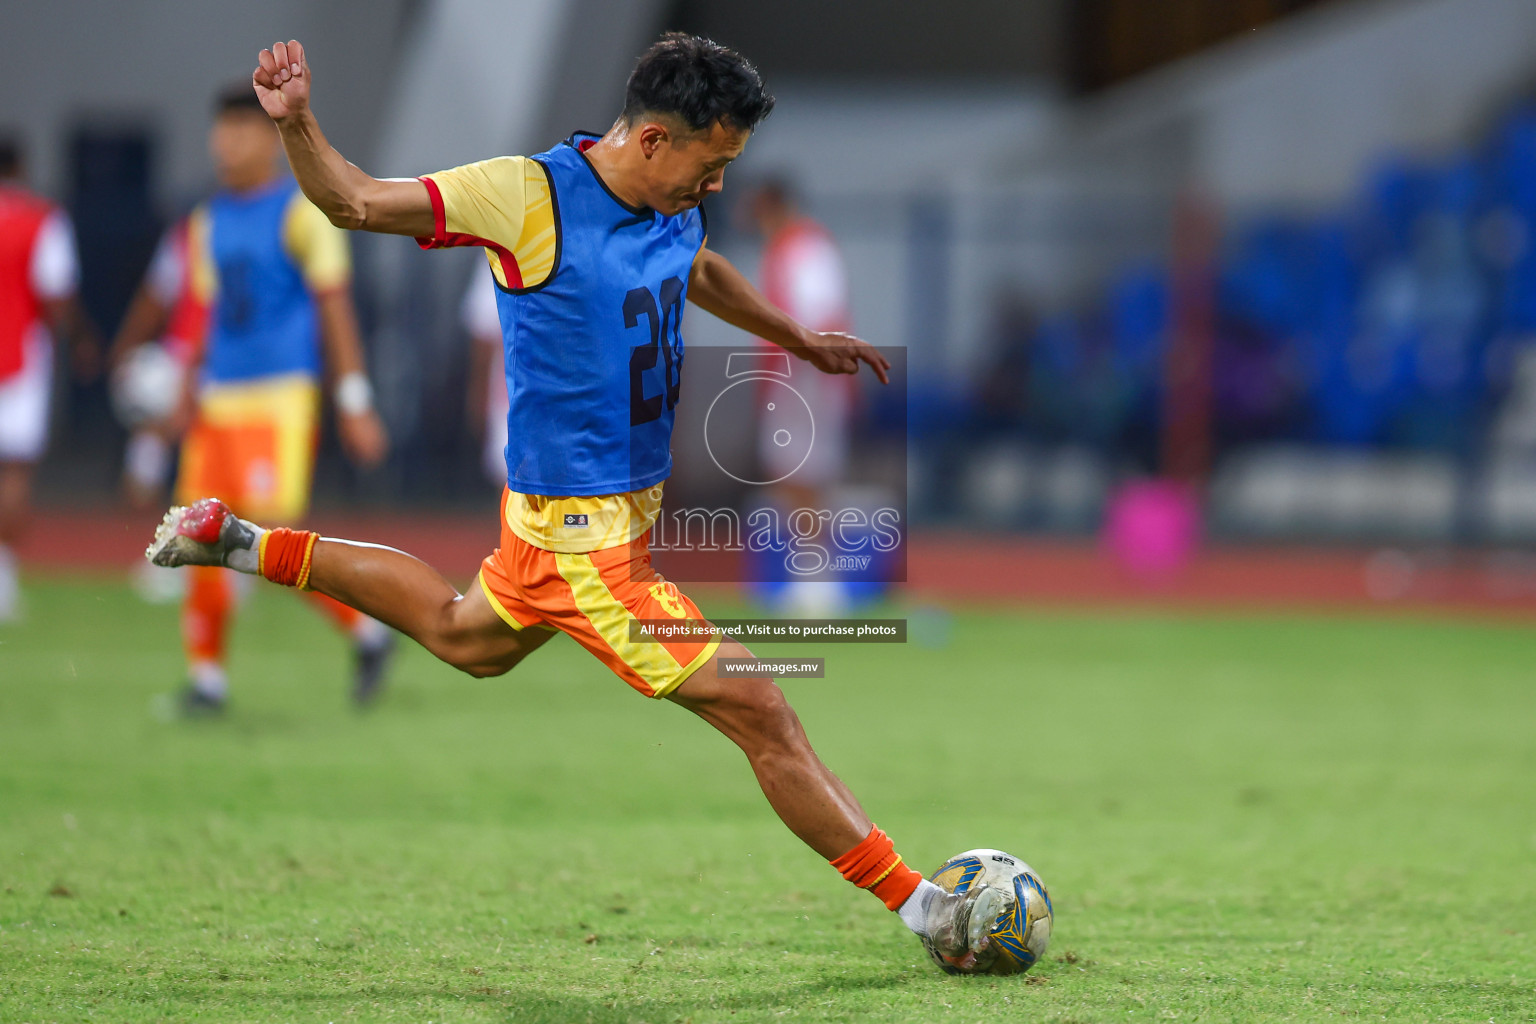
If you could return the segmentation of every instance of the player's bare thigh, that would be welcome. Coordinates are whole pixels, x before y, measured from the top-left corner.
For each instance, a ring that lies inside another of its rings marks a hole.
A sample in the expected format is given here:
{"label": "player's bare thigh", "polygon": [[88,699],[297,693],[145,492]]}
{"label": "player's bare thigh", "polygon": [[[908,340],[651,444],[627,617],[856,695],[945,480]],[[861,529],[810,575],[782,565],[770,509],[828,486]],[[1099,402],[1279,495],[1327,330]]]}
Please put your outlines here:
{"label": "player's bare thigh", "polygon": [[550,637],[552,630],[535,626],[517,629],[500,618],[477,583],[463,595],[435,569],[407,553],[386,546],[323,537],[313,547],[311,587],[408,635],[440,659],[469,674],[480,676],[498,675],[510,669]]}
{"label": "player's bare thigh", "polygon": [[511,670],[525,657],[555,635],[555,630],[537,625],[514,629],[493,609],[480,586],[472,585],[467,593],[451,606],[449,627],[445,631],[446,650],[434,653],[469,674],[481,677],[499,675]]}

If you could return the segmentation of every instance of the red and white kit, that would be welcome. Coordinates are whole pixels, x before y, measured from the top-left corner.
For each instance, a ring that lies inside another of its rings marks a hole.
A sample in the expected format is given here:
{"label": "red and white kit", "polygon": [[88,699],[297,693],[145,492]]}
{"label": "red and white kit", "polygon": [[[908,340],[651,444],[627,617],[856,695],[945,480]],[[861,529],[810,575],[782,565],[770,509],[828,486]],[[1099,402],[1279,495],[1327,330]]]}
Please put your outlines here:
{"label": "red and white kit", "polygon": [[[850,324],[846,270],[840,253],[830,234],[816,222],[800,216],[769,238],[762,257],[761,282],[765,298],[813,331],[846,331]],[[854,377],[821,373],[796,363],[790,383],[811,409],[815,424],[814,444],[803,464],[798,463],[804,452],[775,444],[771,429],[759,431],[759,456],[769,479],[788,477],[795,483],[816,488],[834,484],[843,478],[847,458],[849,423],[852,412]]]}
{"label": "red and white kit", "polygon": [[0,461],[35,462],[41,455],[46,442],[52,366],[52,340],[43,316],[46,303],[71,297],[78,285],[78,262],[71,224],[62,210],[35,194],[11,185],[0,185]]}
{"label": "red and white kit", "polygon": [[496,285],[488,264],[479,262],[462,301],[460,315],[462,324],[471,336],[473,345],[487,346],[491,371],[488,375],[485,408],[484,438],[481,463],[487,478],[499,487],[505,486],[507,474],[504,450],[507,442],[507,418],[509,410],[509,398],[505,376],[502,331],[495,296]]}

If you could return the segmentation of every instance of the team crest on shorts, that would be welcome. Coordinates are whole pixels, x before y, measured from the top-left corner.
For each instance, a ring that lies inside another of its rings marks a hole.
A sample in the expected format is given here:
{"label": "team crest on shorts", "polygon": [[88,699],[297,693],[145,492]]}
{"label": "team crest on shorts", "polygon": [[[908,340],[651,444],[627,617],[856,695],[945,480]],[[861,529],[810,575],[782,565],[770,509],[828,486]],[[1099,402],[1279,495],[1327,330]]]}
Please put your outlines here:
{"label": "team crest on shorts", "polygon": [[569,527],[585,527],[589,525],[588,520],[588,514],[583,513],[579,514],[568,514],[564,514],[564,526]]}
{"label": "team crest on shorts", "polygon": [[688,613],[677,587],[672,582],[659,582],[649,587],[649,592],[656,602],[670,615],[675,618],[685,618]]}

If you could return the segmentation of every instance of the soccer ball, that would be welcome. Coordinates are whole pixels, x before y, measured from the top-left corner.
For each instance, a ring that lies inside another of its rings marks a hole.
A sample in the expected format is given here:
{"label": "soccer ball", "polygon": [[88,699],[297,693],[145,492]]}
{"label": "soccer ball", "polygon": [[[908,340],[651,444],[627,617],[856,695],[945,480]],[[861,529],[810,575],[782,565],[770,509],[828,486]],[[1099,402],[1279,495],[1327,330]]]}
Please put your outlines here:
{"label": "soccer ball", "polygon": [[1004,852],[991,849],[976,849],[952,857],[936,870],[929,880],[951,893],[965,893],[978,886],[990,886],[1005,894],[1005,905],[988,932],[990,941],[987,949],[977,955],[975,967],[964,972],[943,959],[927,938],[922,941],[930,956],[941,969],[951,974],[964,973],[1006,975],[1025,972],[1044,955],[1049,942],[1053,918],[1051,902],[1045,886],[1028,864]]}
{"label": "soccer ball", "polygon": [[160,343],[146,343],[135,348],[112,374],[111,397],[114,413],[125,427],[133,429],[169,416],[176,409],[181,397],[184,373],[183,365]]}

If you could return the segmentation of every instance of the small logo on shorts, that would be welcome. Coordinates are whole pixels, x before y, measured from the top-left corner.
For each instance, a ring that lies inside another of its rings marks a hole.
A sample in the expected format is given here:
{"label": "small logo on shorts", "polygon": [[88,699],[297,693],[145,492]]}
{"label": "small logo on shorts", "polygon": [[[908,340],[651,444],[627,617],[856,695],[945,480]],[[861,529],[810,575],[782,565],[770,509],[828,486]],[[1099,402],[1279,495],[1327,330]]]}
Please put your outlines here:
{"label": "small logo on shorts", "polygon": [[577,526],[582,527],[588,526],[588,514],[564,514],[564,526],[569,527]]}
{"label": "small logo on shorts", "polygon": [[688,608],[683,604],[682,596],[675,585],[669,581],[663,581],[652,585],[648,590],[651,596],[665,612],[675,618],[685,618],[688,614]]}

